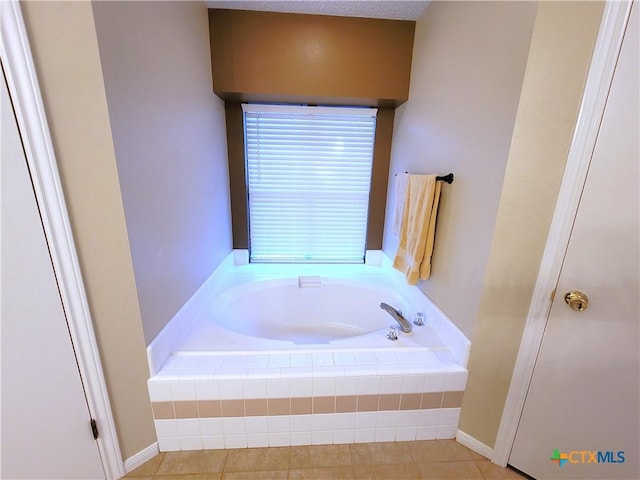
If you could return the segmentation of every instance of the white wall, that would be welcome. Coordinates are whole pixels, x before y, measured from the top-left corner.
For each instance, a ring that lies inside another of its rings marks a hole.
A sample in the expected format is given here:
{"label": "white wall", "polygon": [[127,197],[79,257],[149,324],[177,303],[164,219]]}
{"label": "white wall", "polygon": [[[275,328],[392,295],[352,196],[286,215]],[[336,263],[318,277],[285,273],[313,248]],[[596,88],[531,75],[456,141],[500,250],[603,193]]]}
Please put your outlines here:
{"label": "white wall", "polygon": [[224,108],[223,102],[212,92],[208,13],[204,2],[128,2],[93,2],[93,8],[119,176],[145,337],[147,345],[212,272],[231,248],[231,231]]}
{"label": "white wall", "polygon": [[93,15],[90,2],[21,2],[22,9],[62,183],[104,371],[122,454],[127,459],[155,441],[154,425],[146,384],[148,370],[142,326],[113,146]]}
{"label": "white wall", "polygon": [[383,249],[392,259],[398,246],[391,233],[392,209],[395,203],[394,174],[398,172],[446,174],[453,171],[456,179],[452,185],[444,185],[438,219],[431,278],[418,285],[466,335],[472,336],[478,308],[522,84],[537,6],[537,2],[459,2],[433,1],[416,24],[409,100],[396,110]]}
{"label": "white wall", "polygon": [[556,2],[541,2],[538,9],[501,197],[477,319],[468,368],[470,372],[460,422],[461,429],[487,445],[492,446],[496,437],[539,268],[580,106],[582,94],[603,9],[603,2]]}

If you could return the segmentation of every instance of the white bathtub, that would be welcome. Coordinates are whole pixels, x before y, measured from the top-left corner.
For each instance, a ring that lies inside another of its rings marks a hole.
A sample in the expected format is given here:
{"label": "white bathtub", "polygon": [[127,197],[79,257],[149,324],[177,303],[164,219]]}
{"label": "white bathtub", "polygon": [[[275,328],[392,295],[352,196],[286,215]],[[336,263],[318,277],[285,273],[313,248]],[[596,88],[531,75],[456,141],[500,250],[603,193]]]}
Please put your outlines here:
{"label": "white bathtub", "polygon": [[426,326],[414,326],[410,334],[398,331],[399,339],[393,342],[386,337],[391,325],[398,326],[395,320],[379,306],[382,301],[401,311],[411,322],[420,307],[412,305],[408,299],[393,289],[391,285],[378,275],[356,278],[317,276],[313,275],[270,279],[264,279],[247,276],[231,277],[231,287],[212,295],[192,325],[184,334],[175,352],[235,352],[298,350],[335,350],[404,348],[437,350],[447,348],[427,322]]}
{"label": "white bathtub", "polygon": [[380,308],[380,302],[386,302],[400,310],[407,309],[407,302],[400,295],[387,289],[343,279],[308,276],[275,280],[268,280],[236,286],[221,294],[207,309],[206,318],[230,331],[252,337],[304,344],[327,344],[333,341],[359,336],[385,329],[396,321]]}
{"label": "white bathtub", "polygon": [[[273,352],[387,350],[412,352],[418,350],[447,350],[459,366],[466,366],[470,342],[451,322],[417,287],[407,285],[402,275],[391,267],[389,258],[382,254],[380,264],[350,265],[295,265],[243,264],[233,252],[147,347],[151,377],[158,373],[172,355],[217,355]],[[403,312],[406,318],[412,322],[417,312],[423,312],[427,321],[424,327],[413,326],[412,333],[400,333],[397,341],[388,341],[386,333],[395,320],[379,307],[382,301]]]}
{"label": "white bathtub", "polygon": [[[470,342],[417,287],[408,286],[400,273],[390,268],[388,259],[381,265],[280,265],[256,264],[238,265],[231,256],[175,316],[147,349],[151,375],[157,373],[169,356],[182,354],[199,355],[257,352],[309,351],[402,350],[448,350],[461,366],[466,365]],[[406,318],[413,323],[416,312],[423,312],[428,322],[424,327],[414,326],[410,334],[399,332],[397,341],[387,340],[387,331],[396,321],[379,307],[382,301],[403,312]]]}
{"label": "white bathtub", "polygon": [[[418,288],[408,286],[400,274],[390,267],[390,260],[382,255],[383,265],[239,265],[231,255],[147,347],[151,376],[148,385],[160,451],[387,441],[421,440],[455,437],[467,376],[468,340]],[[412,321],[417,311],[424,312],[427,322],[391,342],[385,334],[396,321],[379,307],[382,302],[392,305]]]}

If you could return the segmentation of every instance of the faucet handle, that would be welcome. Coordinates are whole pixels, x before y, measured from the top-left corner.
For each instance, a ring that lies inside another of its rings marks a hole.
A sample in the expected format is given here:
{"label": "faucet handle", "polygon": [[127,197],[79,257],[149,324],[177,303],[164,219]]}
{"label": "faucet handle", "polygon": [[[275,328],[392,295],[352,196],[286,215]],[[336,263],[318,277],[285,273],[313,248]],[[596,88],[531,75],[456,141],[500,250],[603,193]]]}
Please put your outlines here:
{"label": "faucet handle", "polygon": [[398,327],[394,325],[390,325],[386,336],[389,340],[396,341],[398,338]]}

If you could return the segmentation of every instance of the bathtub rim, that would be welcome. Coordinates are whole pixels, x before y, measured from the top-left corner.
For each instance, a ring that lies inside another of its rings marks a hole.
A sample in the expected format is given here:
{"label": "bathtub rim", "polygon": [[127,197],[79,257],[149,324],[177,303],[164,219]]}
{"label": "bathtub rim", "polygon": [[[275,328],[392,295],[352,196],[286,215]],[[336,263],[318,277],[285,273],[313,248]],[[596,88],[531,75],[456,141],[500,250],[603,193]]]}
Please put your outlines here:
{"label": "bathtub rim", "polygon": [[147,357],[151,376],[156,375],[174,350],[179,348],[183,336],[197,319],[207,302],[221,291],[230,287],[224,278],[231,278],[228,273],[237,273],[234,278],[281,278],[293,272],[335,272],[348,270],[357,276],[381,275],[413,305],[417,305],[429,316],[431,328],[447,347],[461,367],[466,368],[470,347],[470,341],[418,287],[408,285],[401,273],[392,268],[390,258],[382,251],[367,251],[367,259],[369,263],[355,265],[279,264],[247,264],[248,252],[244,250],[232,250],[210,276],[147,346]]}

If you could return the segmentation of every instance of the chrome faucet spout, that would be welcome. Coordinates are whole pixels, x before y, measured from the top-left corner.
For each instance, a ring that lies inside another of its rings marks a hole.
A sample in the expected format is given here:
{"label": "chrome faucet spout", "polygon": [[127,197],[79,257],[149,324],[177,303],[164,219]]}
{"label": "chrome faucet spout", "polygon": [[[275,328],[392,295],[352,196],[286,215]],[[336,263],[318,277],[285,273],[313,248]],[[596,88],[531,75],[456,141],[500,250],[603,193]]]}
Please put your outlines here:
{"label": "chrome faucet spout", "polygon": [[401,328],[402,332],[407,333],[411,332],[412,327],[408,320],[402,315],[402,313],[384,302],[380,304],[380,308],[384,310],[388,313],[394,318]]}

